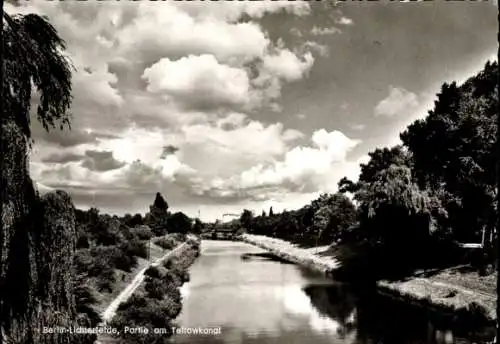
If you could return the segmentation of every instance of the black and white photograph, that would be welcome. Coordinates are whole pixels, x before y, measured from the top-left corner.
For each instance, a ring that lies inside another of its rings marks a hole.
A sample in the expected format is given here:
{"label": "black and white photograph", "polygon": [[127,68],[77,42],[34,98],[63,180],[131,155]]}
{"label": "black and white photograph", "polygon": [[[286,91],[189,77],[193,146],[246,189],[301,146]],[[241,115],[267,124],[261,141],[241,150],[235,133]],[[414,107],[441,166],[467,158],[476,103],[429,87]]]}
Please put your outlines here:
{"label": "black and white photograph", "polygon": [[0,0],[3,23],[0,37],[1,124],[0,344],[500,344],[500,292],[499,179],[500,174],[499,99],[499,0],[319,0],[165,1],[103,0]]}

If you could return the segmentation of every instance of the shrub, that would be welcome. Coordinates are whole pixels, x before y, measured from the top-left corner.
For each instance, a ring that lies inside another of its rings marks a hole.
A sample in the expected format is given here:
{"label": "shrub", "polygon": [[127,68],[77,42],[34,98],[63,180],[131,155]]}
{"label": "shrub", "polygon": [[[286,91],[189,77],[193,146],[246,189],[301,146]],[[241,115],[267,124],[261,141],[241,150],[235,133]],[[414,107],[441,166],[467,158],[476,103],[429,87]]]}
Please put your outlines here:
{"label": "shrub", "polygon": [[173,237],[163,237],[165,238],[161,238],[154,241],[155,244],[163,248],[163,249],[167,249],[170,250],[174,248],[178,245],[178,241]]}
{"label": "shrub", "polygon": [[[139,295],[133,295],[130,299],[119,306],[116,316],[111,325],[121,330],[124,326],[132,327],[164,328],[171,329],[172,319],[176,317],[180,312],[181,308],[181,304],[170,298],[162,300],[151,299],[147,297]],[[143,335],[127,335],[124,331],[120,331],[122,339],[119,343],[167,343],[171,332],[164,336],[158,336],[157,334]]]}
{"label": "shrub", "polygon": [[158,267],[151,266],[146,270],[144,274],[147,276],[154,278],[159,278],[161,277],[161,273]]}
{"label": "shrub", "polygon": [[107,290],[110,294],[113,290],[113,286],[115,282],[115,276],[113,268],[109,266],[105,266],[103,270],[101,270],[99,274],[97,276],[97,283],[96,283],[98,291],[102,291]]}
{"label": "shrub", "polygon": [[148,249],[146,244],[136,238],[133,239],[126,242],[124,242],[119,245],[119,248],[128,256],[135,256],[143,258],[147,258],[148,256]]}
{"label": "shrub", "polygon": [[166,259],[163,263],[163,267],[164,267],[169,270],[172,268],[172,260],[170,259]]}
{"label": "shrub", "polygon": [[131,228],[131,233],[137,238],[140,240],[149,240],[153,237],[153,233],[149,227],[147,226],[138,226],[132,229]]}
{"label": "shrub", "polygon": [[105,247],[101,245],[90,250],[91,254],[93,258],[93,261],[89,270],[89,275],[94,276],[98,275],[101,269],[109,267],[119,269],[128,272],[130,272],[132,268],[136,266],[137,262],[136,258],[131,254],[125,250],[121,247],[109,246]]}

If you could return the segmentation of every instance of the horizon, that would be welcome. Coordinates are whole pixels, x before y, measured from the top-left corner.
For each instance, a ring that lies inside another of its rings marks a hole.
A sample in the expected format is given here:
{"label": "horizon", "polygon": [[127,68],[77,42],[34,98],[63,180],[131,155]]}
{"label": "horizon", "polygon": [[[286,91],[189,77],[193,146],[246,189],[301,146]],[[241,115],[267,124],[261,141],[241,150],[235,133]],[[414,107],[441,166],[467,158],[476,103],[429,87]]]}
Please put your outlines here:
{"label": "horizon", "polygon": [[322,193],[334,193],[341,177],[357,180],[360,165],[375,148],[396,145],[399,141],[399,133],[415,120],[426,116],[442,83],[455,81],[461,83],[481,70],[488,60],[497,60],[497,17],[489,2],[459,3],[339,3],[329,12],[324,10],[328,3],[291,2],[266,2],[250,6],[246,3],[220,3],[204,6],[197,3],[86,3],[41,2],[33,3],[5,4],[5,11],[45,14],[67,44],[67,54],[77,69],[73,76],[72,131],[45,133],[37,121],[32,121],[34,144],[31,156],[31,175],[42,192],[56,188],[68,191],[78,209],[97,208],[109,214],[146,213],[158,191],[166,198],[172,212],[180,211],[209,223],[222,218],[224,213],[239,213],[248,208],[258,215],[272,207],[276,213],[302,207]]}

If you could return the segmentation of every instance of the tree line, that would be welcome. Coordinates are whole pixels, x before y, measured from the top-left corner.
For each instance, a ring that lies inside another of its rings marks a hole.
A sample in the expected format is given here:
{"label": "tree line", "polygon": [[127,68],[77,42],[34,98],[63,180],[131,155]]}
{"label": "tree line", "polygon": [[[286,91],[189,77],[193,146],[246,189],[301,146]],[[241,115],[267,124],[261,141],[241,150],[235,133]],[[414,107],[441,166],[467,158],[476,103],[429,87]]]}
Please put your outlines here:
{"label": "tree line", "polygon": [[412,123],[400,134],[401,144],[391,147],[378,148],[369,153],[369,162],[360,165],[361,171],[357,182],[344,177],[338,182],[338,192],[332,195],[325,194],[300,209],[273,214],[272,210],[256,217],[250,210],[244,210],[240,218],[240,223],[248,232],[282,238],[304,245],[324,245],[344,242],[364,247],[370,259],[384,255],[386,264],[394,265],[395,257],[400,264],[409,266],[431,266],[453,261],[462,257],[457,247],[457,243],[480,243],[484,239],[486,261],[493,261],[495,255],[493,234],[498,215],[497,203],[496,172],[498,157],[497,126],[498,86],[498,63],[488,61],[480,72],[459,85],[455,82],[443,84],[430,111],[427,116]]}

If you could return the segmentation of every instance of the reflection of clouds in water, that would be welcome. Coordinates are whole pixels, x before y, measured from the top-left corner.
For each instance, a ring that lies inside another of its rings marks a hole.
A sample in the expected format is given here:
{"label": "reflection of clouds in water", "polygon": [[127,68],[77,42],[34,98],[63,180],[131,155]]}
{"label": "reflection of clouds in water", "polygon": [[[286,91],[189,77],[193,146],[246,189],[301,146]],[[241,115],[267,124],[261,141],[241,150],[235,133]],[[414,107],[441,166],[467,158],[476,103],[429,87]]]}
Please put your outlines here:
{"label": "reflection of clouds in water", "polygon": [[315,332],[326,333],[324,332],[337,334],[341,330],[341,326],[337,321],[319,313],[313,305],[309,297],[305,294],[300,285],[290,285],[283,288],[280,291],[286,311],[295,315],[308,316],[309,325]]}
{"label": "reflection of clouds in water", "polygon": [[[201,257],[190,267],[191,280],[180,288],[183,299],[182,311],[176,322],[182,326],[196,327],[221,326],[223,333],[222,337],[212,338],[207,343],[276,343],[276,338],[287,338],[280,343],[303,343],[304,341],[314,343],[327,343],[339,339],[342,344],[352,342],[341,337],[337,332],[342,326],[334,320],[320,314],[312,304],[309,297],[302,289],[304,284],[317,283],[328,283],[321,277],[305,275],[297,266],[257,260],[241,260],[240,255],[244,253],[254,253],[262,251],[249,245],[229,242],[202,242]],[[208,339],[199,337],[200,341]],[[189,343],[200,343],[195,341]]]}
{"label": "reflection of clouds in water", "polygon": [[[248,285],[233,286],[239,293],[225,294],[220,290],[212,290],[210,304],[208,304],[206,299],[197,301],[192,300],[194,304],[202,304],[213,309],[210,323],[220,325],[243,327],[245,333],[250,336],[269,332],[273,332],[285,329],[291,329],[303,326],[305,320],[310,329],[318,334],[339,334],[342,330],[342,325],[335,320],[321,314],[313,305],[310,299],[304,292],[300,284],[293,285],[271,286],[267,287]],[[183,314],[179,317],[191,325],[202,324],[207,324],[207,318],[198,318],[196,310],[183,307]],[[190,296],[190,281],[181,287],[181,294],[185,302]],[[274,305],[277,299],[283,304],[283,309],[278,309],[274,306],[270,308],[265,306],[269,304]],[[248,303],[252,298],[259,307],[253,306],[251,310],[246,310]],[[195,298],[199,298],[200,294],[191,294]],[[355,314],[351,314],[349,318],[353,318]],[[283,313],[289,316],[283,318]]]}
{"label": "reflection of clouds in water", "polygon": [[[189,284],[184,290],[185,295],[188,295],[189,302],[184,302],[183,309],[178,319],[181,324],[185,326],[211,326],[234,327],[242,329],[249,334],[279,331],[282,312],[279,307],[275,307],[273,288],[265,286],[257,285],[240,286],[236,285],[226,286],[215,286],[209,289],[206,287],[201,290],[190,290]],[[203,310],[199,311],[202,304]]]}
{"label": "reflection of clouds in water", "polygon": [[185,300],[188,298],[190,292],[190,288],[189,283],[184,283],[180,288],[180,293],[184,301]]}

